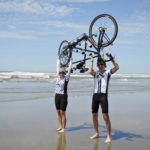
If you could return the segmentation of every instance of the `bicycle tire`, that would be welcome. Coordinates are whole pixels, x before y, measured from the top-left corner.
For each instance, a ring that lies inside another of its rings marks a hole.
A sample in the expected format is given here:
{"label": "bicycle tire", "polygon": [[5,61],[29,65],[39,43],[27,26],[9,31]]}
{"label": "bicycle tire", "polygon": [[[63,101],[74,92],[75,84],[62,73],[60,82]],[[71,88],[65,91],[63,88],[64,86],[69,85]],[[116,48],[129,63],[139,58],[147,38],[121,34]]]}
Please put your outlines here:
{"label": "bicycle tire", "polygon": [[[60,45],[59,47],[58,54],[59,60],[60,58],[60,63],[61,67],[67,67],[68,64],[71,56],[71,52],[69,46],[69,42],[67,40],[63,40]],[[66,49],[65,47],[66,45]]]}
{"label": "bicycle tire", "polygon": [[102,43],[102,47],[105,47],[113,43],[117,36],[118,32],[118,26],[116,20],[111,15],[107,14],[101,14],[97,16],[96,16],[91,23],[89,29],[89,36],[91,40],[96,47],[98,47],[98,43],[93,37],[93,33],[94,35],[92,28],[93,30],[93,27],[96,22],[97,21],[101,19],[102,21],[102,18],[109,19],[112,23],[114,26],[114,32],[110,40]]}

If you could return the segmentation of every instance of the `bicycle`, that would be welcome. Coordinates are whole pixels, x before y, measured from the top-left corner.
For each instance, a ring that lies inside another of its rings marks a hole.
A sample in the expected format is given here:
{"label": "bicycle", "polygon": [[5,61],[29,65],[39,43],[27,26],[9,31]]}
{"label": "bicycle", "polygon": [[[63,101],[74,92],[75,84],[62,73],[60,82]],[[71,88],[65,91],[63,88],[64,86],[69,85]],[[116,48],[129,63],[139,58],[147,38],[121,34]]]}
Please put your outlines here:
{"label": "bicycle", "polygon": [[[97,58],[102,58],[101,51],[102,53],[103,48],[108,46],[112,44],[116,38],[118,33],[118,26],[116,21],[113,16],[112,16],[108,14],[101,14],[96,17],[93,20],[90,25],[89,30],[89,36],[85,33],[84,33],[80,36],[70,42],[66,41],[68,40],[63,40],[60,45],[59,47],[58,54],[60,61],[61,67],[67,67],[70,59],[72,57],[72,53],[74,52],[81,53],[79,54],[83,55],[83,59],[73,62],[73,64],[77,64],[75,68],[73,68],[74,70],[79,69],[81,73],[83,73],[89,69],[87,68],[85,68],[86,62],[86,61],[90,59],[88,56],[92,55],[93,57],[94,58],[99,57]],[[94,48],[94,50],[91,50],[87,49],[87,47],[92,48]],[[81,47],[81,44],[84,44],[84,48]],[[112,60],[105,60],[107,62]]]}

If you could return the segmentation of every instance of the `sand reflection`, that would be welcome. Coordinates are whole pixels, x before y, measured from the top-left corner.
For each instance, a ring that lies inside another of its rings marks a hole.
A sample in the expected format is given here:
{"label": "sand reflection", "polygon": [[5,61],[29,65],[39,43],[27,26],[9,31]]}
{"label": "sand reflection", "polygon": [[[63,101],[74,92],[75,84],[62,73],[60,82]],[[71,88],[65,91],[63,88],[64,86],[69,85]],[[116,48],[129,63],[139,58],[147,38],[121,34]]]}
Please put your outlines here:
{"label": "sand reflection", "polygon": [[66,137],[65,133],[61,134],[58,135],[57,148],[56,150],[65,150],[66,146]]}
{"label": "sand reflection", "polygon": [[[93,150],[98,150],[99,142],[100,138],[99,140],[98,138],[94,140],[95,142]],[[107,143],[107,150],[111,150],[111,143]]]}

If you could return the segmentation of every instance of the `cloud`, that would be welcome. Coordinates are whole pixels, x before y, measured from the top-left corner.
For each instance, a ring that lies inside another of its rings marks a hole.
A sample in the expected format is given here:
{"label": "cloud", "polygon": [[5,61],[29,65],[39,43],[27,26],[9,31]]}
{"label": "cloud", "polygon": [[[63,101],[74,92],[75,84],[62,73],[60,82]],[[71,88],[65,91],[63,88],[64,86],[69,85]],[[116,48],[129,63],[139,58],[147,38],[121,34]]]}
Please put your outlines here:
{"label": "cloud", "polygon": [[[48,36],[55,35],[65,35],[65,32],[69,31],[67,30],[76,31],[74,30],[81,31],[88,31],[88,26],[86,25],[84,25],[73,23],[61,21],[43,21],[39,22],[35,21],[36,22],[28,22],[28,24],[30,27],[30,29],[23,29],[21,30],[17,28],[17,26],[12,25],[8,25],[9,30],[5,31],[1,31],[0,34],[0,38],[6,38],[17,39],[34,40],[39,40],[43,39]],[[38,30],[33,28],[32,30],[32,27],[35,26],[39,29]]]}
{"label": "cloud", "polygon": [[119,28],[120,32],[124,34],[125,35],[138,34],[149,35],[150,37],[150,31],[149,26],[150,28],[150,23],[147,23],[143,22],[145,23],[139,22],[123,22],[125,23],[120,23]]}
{"label": "cloud", "polygon": [[99,2],[106,2],[110,0],[53,0],[55,1],[59,2],[57,1],[62,2],[76,3],[86,3]]}
{"label": "cloud", "polygon": [[61,31],[46,31],[48,32],[44,31],[40,31],[26,30],[14,30],[12,31],[1,31],[0,34],[0,38],[3,38],[16,39],[32,40],[40,40],[44,37],[51,35],[61,35],[65,33]]}
{"label": "cloud", "polygon": [[127,38],[129,39],[122,37],[120,37],[116,39],[115,43],[118,44],[122,44],[127,46],[134,45],[134,46],[136,45],[140,46],[138,45],[144,45],[149,44],[149,40],[147,39],[131,38]]}
{"label": "cloud", "polygon": [[9,29],[15,29],[16,27],[17,26],[11,25],[7,25]]}
{"label": "cloud", "polygon": [[42,21],[40,22],[31,22],[34,24],[38,24],[52,26],[59,28],[65,28],[80,29],[88,29],[88,27],[89,26],[75,23],[73,23],[62,21]]}
{"label": "cloud", "polygon": [[6,38],[17,39],[21,39],[32,40],[36,40],[37,38],[37,37],[29,35],[23,35],[16,32],[3,31],[1,32],[0,33],[0,38]]}
{"label": "cloud", "polygon": [[138,35],[136,34],[140,35],[139,34],[144,36],[145,35],[149,36],[150,39],[150,23],[149,19],[150,17],[150,13],[148,12],[141,12],[136,14],[135,14],[131,16],[128,20],[124,20],[119,22],[119,30],[122,34],[127,35],[136,35],[134,34]]}
{"label": "cloud", "polygon": [[19,32],[21,34],[34,35],[35,37],[40,36],[54,35],[58,35],[63,34],[65,33],[61,31],[40,31],[26,30],[20,30],[16,32]]}
{"label": "cloud", "polygon": [[142,1],[146,4],[149,3],[149,0],[144,0]]}
{"label": "cloud", "polygon": [[73,12],[77,8],[72,8],[65,5],[58,5],[46,2],[31,0],[25,0],[21,1],[17,0],[11,0],[13,1],[9,1],[3,2],[5,1],[0,2],[0,13],[9,13],[7,12],[15,13],[32,14],[38,15],[55,16],[53,17],[61,16],[65,16]]}
{"label": "cloud", "polygon": [[116,41],[116,43],[128,45],[149,45],[150,41],[150,22],[149,20],[150,16],[150,12],[146,11],[142,11],[144,12],[137,12],[129,17],[125,20],[120,20],[118,23],[119,30],[118,31],[118,37]]}

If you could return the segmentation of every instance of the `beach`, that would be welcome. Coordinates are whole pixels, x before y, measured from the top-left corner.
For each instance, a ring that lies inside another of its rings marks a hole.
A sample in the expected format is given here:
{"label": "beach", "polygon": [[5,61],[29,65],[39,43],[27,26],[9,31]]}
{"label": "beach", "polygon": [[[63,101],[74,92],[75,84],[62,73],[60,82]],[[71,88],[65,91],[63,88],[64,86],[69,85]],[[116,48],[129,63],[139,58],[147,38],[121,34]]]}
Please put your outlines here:
{"label": "beach", "polygon": [[68,105],[66,114],[67,116],[67,126],[65,134],[59,134],[55,131],[58,126],[57,115],[54,102],[54,95],[56,75],[55,73],[35,73],[7,72],[3,73],[0,73],[0,149],[5,150],[78,150],[127,150],[125,149],[134,150],[149,150],[150,144],[150,116],[149,118],[150,111],[149,107],[150,103],[149,99],[150,95],[150,75],[136,74],[133,75],[129,74],[119,74],[113,75],[110,81],[109,94],[109,112],[112,125],[112,142],[108,144],[105,143],[107,133],[100,109],[99,110],[99,122],[100,138],[94,140],[90,140],[89,137],[94,134],[91,111],[91,105],[93,89],[93,78],[85,74],[81,75],[79,74],[71,75],[70,82],[68,88]]}

